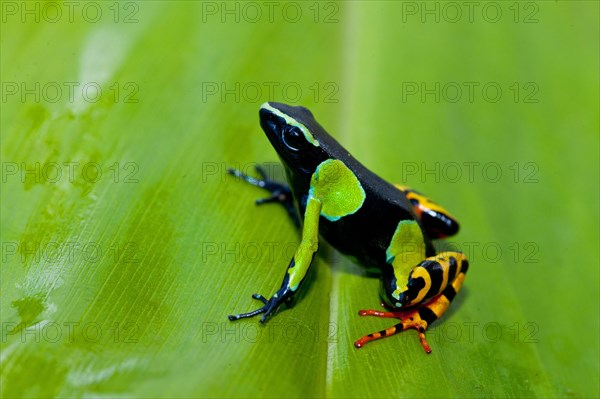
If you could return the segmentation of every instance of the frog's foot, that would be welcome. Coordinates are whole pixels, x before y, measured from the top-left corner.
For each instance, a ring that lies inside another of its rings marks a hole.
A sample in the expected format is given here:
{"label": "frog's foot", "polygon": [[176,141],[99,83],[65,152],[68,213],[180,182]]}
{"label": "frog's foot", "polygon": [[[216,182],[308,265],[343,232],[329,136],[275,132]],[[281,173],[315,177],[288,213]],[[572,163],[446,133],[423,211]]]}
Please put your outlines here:
{"label": "frog's foot", "polygon": [[299,220],[294,207],[293,198],[291,191],[288,185],[277,182],[269,178],[263,167],[256,165],[255,168],[260,178],[256,178],[243,173],[242,171],[236,169],[228,168],[227,172],[232,175],[242,179],[248,183],[264,189],[272,193],[269,197],[258,199],[254,202],[258,205],[269,203],[280,203],[285,207],[296,226],[299,226]]}
{"label": "frog's foot", "polygon": [[230,321],[235,321],[244,318],[248,318],[263,313],[263,315],[259,321],[264,324],[268,317],[269,317],[275,313],[281,304],[288,301],[287,299],[276,296],[274,296],[267,300],[265,297],[259,294],[253,294],[252,298],[256,299],[262,302],[264,306],[256,310],[251,312],[233,315],[229,315],[228,317]]}
{"label": "frog's foot", "polygon": [[366,335],[355,342],[354,344],[356,348],[361,348],[368,342],[385,337],[390,336],[408,329],[416,329],[418,333],[420,341],[426,353],[431,353],[431,349],[425,338],[425,332],[429,323],[420,317],[418,310],[406,311],[385,312],[374,310],[360,310],[358,315],[365,316],[373,316],[385,318],[395,318],[401,320],[400,322],[391,327],[381,331]]}

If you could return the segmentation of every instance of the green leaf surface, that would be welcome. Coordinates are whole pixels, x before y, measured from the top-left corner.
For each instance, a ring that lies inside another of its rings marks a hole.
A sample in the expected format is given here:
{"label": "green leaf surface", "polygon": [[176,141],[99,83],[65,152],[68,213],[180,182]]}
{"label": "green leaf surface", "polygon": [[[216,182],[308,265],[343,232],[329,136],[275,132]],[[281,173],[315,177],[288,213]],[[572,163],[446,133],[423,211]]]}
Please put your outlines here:
{"label": "green leaf surface", "polygon": [[[487,2],[471,6],[458,2],[311,2],[289,3],[166,1],[126,2],[2,2],[1,42],[2,109],[0,122],[2,167],[1,206],[1,397],[599,397],[599,344],[599,5],[589,1]],[[466,253],[472,263],[464,287],[445,316],[427,331],[433,354],[425,355],[413,330],[354,349],[353,342],[365,334],[391,326],[390,320],[358,317],[358,309],[379,308],[378,281],[323,242],[308,281],[292,309],[284,310],[263,326],[253,319],[230,324],[226,315],[255,309],[251,293],[273,294],[300,238],[281,206],[253,206],[266,193],[225,174],[230,165],[251,173],[256,162],[267,163],[271,172],[281,175],[276,155],[258,125],[257,107],[269,100],[305,105],[350,152],[383,178],[417,188],[448,208],[461,223],[461,233],[448,241]]]}

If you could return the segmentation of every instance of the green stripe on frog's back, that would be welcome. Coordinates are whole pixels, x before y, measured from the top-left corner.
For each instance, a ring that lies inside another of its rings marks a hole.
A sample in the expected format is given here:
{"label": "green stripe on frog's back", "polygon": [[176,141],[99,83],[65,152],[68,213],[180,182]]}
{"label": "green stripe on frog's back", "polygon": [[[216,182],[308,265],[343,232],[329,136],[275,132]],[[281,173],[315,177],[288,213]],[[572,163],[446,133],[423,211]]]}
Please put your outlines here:
{"label": "green stripe on frog's back", "polygon": [[322,202],[321,215],[331,221],[336,221],[343,217],[354,213],[362,207],[366,197],[365,191],[356,175],[339,159],[329,159],[319,164],[312,176],[310,186],[309,196],[316,198]]}
{"label": "green stripe on frog's back", "polygon": [[318,141],[317,141],[307,127],[302,124],[292,117],[272,106],[267,102],[260,107],[268,110],[272,112],[276,115],[284,119],[284,120],[288,125],[298,127],[302,132],[307,141],[317,147],[321,146]]}

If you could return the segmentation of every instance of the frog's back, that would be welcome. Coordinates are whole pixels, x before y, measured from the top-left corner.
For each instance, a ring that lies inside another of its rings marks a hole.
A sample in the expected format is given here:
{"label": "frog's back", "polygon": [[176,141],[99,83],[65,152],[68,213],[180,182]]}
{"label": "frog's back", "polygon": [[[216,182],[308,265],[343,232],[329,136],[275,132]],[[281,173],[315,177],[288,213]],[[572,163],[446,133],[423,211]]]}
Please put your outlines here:
{"label": "frog's back", "polygon": [[[400,221],[413,220],[420,224],[414,213],[411,203],[401,191],[368,169],[341,147],[344,152],[331,153],[332,157],[341,161],[356,175],[365,192],[365,199],[362,205],[355,213],[346,216],[336,221],[331,221],[322,217],[320,223],[320,233],[329,243],[342,253],[355,257],[363,265],[370,268],[380,268],[386,264],[386,252]],[[427,256],[432,256],[435,252],[429,239],[424,235]]]}

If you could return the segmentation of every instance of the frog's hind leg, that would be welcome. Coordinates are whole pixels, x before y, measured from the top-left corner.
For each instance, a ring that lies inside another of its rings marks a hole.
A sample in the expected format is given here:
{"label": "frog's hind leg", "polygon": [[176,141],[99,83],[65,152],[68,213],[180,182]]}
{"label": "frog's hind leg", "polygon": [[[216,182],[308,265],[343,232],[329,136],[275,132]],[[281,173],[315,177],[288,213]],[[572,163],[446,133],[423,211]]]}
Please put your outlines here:
{"label": "frog's hind leg", "polygon": [[359,311],[359,315],[364,316],[373,316],[385,318],[395,318],[401,321],[390,328],[364,336],[358,340],[354,344],[356,348],[361,348],[368,342],[395,334],[410,329],[416,329],[421,343],[426,353],[431,353],[431,349],[425,337],[425,332],[429,325],[439,318],[446,312],[454,298],[461,288],[465,278],[468,267],[468,262],[465,258],[461,263],[460,271],[451,283],[447,285],[441,293],[434,297],[428,303],[417,305],[414,309],[398,311],[388,311],[384,312],[375,310],[363,310]]}
{"label": "frog's hind leg", "polygon": [[426,196],[409,187],[395,184],[395,187],[402,191],[413,207],[415,213],[422,225],[428,236],[433,239],[440,239],[455,235],[459,229],[459,225],[455,218],[443,207]]}
{"label": "frog's hind leg", "polygon": [[275,181],[269,178],[263,167],[256,165],[255,168],[260,177],[259,179],[246,174],[239,170],[230,168],[226,170],[228,173],[234,176],[242,179],[248,183],[264,189],[272,193],[269,197],[258,199],[254,202],[258,205],[269,203],[281,203],[287,211],[295,225],[300,227],[299,218],[294,207],[293,197],[290,187],[286,184]]}

